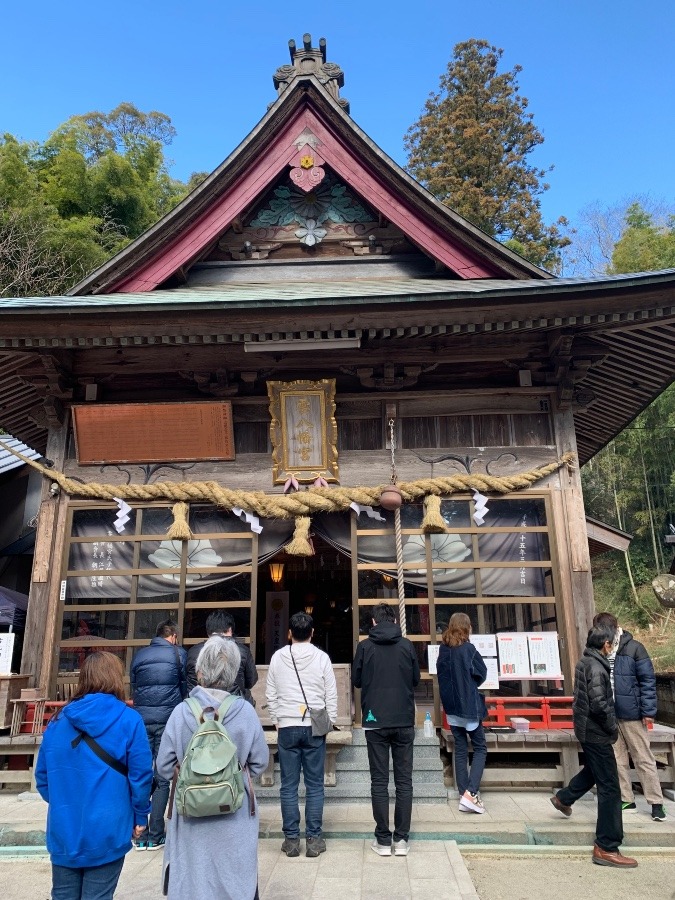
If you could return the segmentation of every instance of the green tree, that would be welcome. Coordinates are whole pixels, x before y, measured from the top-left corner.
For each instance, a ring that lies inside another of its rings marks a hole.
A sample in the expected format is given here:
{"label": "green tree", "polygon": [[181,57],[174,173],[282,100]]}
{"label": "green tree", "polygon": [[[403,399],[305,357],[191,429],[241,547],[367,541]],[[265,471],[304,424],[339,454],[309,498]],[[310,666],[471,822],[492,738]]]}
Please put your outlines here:
{"label": "green tree", "polygon": [[675,216],[670,216],[664,225],[658,225],[652,214],[648,212],[638,203],[633,203],[627,208],[625,216],[625,229],[613,250],[608,272],[612,274],[645,271],[654,271],[675,267]]}
{"label": "green tree", "polygon": [[[620,434],[584,466],[581,473],[586,510],[589,515],[614,525],[634,535],[629,550],[625,555],[626,582],[622,583],[620,574],[613,570],[609,572],[608,579],[617,598],[634,607],[638,621],[645,621],[653,607],[642,600],[637,588],[650,583],[656,575],[669,569],[671,561],[670,549],[665,545],[664,538],[675,524],[675,385],[671,385],[636,418],[633,423]],[[605,571],[605,561],[600,561],[599,571]],[[650,590],[647,595],[653,604]]]}
{"label": "green tree", "polygon": [[571,240],[563,233],[568,221],[561,217],[555,224],[545,225],[542,219],[539,196],[550,187],[542,180],[548,172],[528,162],[531,153],[545,140],[527,110],[529,101],[519,93],[518,75],[522,69],[519,65],[506,72],[498,72],[503,51],[482,40],[473,39],[456,45],[446,71],[441,77],[439,91],[430,95],[419,119],[407,132],[405,144],[408,155],[408,170],[438,198],[491,236],[503,242],[533,262],[557,270],[560,264],[560,252]]}
{"label": "green tree", "polygon": [[184,197],[194,184],[187,185],[169,176],[164,150],[176,134],[168,116],[158,112],[143,113],[130,103],[121,104],[109,113],[95,112],[69,118],[43,144],[21,142],[10,134],[0,138],[0,294],[6,296],[63,292],[154,223]]}

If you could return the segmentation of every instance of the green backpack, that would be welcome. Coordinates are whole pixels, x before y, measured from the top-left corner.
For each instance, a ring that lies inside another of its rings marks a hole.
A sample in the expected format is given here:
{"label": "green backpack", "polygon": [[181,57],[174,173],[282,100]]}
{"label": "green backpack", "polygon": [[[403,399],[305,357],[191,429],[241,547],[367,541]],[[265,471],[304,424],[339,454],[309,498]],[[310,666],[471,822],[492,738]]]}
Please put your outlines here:
{"label": "green backpack", "polygon": [[[203,817],[235,813],[242,806],[246,793],[244,782],[244,773],[238,759],[237,749],[222,722],[231,705],[241,698],[230,696],[221,705],[212,719],[204,717],[204,713],[211,708],[202,709],[201,705],[192,697],[185,700],[197,721],[198,725],[186,749],[185,755],[177,776],[174,780],[175,800],[178,813],[187,817]],[[251,790],[251,800],[253,804],[253,794]]]}

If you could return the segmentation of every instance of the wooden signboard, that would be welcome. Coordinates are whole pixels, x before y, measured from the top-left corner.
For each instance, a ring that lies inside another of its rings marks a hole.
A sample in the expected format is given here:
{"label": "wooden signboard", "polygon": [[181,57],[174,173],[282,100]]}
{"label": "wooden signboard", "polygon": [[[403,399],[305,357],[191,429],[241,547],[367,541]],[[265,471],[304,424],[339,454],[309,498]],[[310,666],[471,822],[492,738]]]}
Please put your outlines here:
{"label": "wooden signboard", "polygon": [[231,403],[227,401],[199,402],[112,404],[86,404],[73,406],[73,417],[78,464],[83,465],[118,463],[132,463],[186,462],[200,460],[233,460],[235,456]]}

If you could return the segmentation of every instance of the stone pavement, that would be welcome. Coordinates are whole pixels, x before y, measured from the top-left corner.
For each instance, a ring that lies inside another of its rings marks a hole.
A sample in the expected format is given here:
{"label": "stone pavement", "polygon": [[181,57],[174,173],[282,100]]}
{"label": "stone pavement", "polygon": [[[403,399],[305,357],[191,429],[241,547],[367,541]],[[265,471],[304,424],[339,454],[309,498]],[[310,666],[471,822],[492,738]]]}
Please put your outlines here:
{"label": "stone pavement", "polygon": [[[277,804],[262,804],[259,861],[261,900],[322,900],[383,897],[400,898],[428,897],[467,900],[480,897],[484,900],[528,900],[540,897],[542,865],[549,885],[554,882],[548,876],[559,869],[561,881],[578,886],[565,892],[567,900],[586,897],[590,884],[614,894],[625,883],[617,878],[634,878],[633,873],[621,873],[591,865],[590,856],[596,809],[594,800],[578,802],[569,821],[552,809],[547,792],[489,792],[484,796],[487,812],[482,817],[459,813],[456,800],[448,804],[414,804],[410,855],[406,858],[382,858],[370,851],[373,825],[369,804],[326,804],[324,824],[329,851],[318,859],[287,859],[281,852],[281,816]],[[42,900],[49,896],[50,868],[43,848],[46,805],[39,799],[19,799],[16,793],[0,792],[0,879],[3,900]],[[655,900],[671,900],[675,880],[667,875],[675,866],[675,803],[666,802],[669,818],[663,823],[652,822],[644,798],[638,797],[638,811],[624,814],[625,852],[634,852],[640,862],[640,886],[646,877],[655,889],[647,894]],[[159,898],[160,853],[129,853],[116,899]],[[33,844],[35,856],[29,857],[25,848]]]}

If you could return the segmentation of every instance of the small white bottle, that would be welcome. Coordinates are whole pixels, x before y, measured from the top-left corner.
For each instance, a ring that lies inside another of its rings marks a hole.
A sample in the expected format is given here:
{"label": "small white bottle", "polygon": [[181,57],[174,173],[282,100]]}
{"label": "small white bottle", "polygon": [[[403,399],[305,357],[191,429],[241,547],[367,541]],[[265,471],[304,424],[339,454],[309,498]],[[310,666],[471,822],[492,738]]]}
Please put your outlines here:
{"label": "small white bottle", "polygon": [[424,737],[433,737],[435,734],[435,729],[431,717],[430,712],[427,712],[424,719],[423,728]]}

